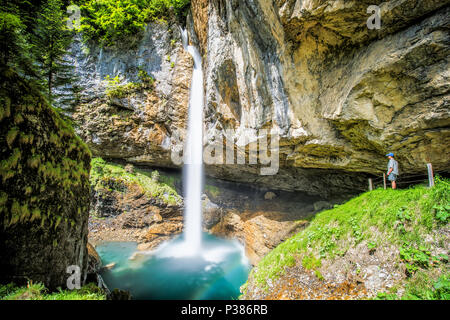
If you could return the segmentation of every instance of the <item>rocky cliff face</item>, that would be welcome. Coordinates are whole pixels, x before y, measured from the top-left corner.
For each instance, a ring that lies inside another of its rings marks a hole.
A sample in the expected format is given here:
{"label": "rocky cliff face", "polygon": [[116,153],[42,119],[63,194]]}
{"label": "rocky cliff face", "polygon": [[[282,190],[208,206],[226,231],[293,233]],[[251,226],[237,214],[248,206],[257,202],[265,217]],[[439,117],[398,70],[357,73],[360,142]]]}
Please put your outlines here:
{"label": "rocky cliff face", "polygon": [[49,289],[54,290],[58,287],[66,288],[66,281],[70,275],[65,269],[73,265],[79,267],[82,282],[86,272],[88,258],[86,246],[87,242],[89,207],[89,181],[90,153],[86,145],[75,135],[73,131],[49,105],[37,90],[22,80],[10,70],[1,70],[3,82],[0,88],[0,148],[1,152],[0,171],[0,281],[22,284],[29,280],[42,283]]}
{"label": "rocky cliff face", "polygon": [[[271,128],[280,134],[280,170],[277,176],[262,177],[250,166],[209,167],[210,174],[231,179],[252,181],[287,189],[304,190],[317,193],[326,188],[330,193],[365,187],[364,173],[376,174],[384,170],[386,150],[396,153],[403,173],[424,172],[426,162],[432,162],[435,169],[447,169],[449,164],[448,144],[450,140],[448,55],[449,51],[449,1],[346,1],[256,0],[252,1],[192,0],[193,18],[205,61],[206,115],[207,136],[212,137],[212,132],[232,129],[237,132],[226,139],[238,141],[245,127],[255,131],[262,128]],[[381,28],[370,30],[365,23],[372,14],[366,12],[371,4],[380,4]],[[202,14],[207,6],[208,15]],[[359,172],[348,176],[349,171]]]}
{"label": "rocky cliff face", "polygon": [[[198,46],[202,54],[205,77],[205,146],[221,145],[223,137],[239,150],[254,144],[260,129],[268,129],[279,136],[279,169],[277,175],[260,175],[260,165],[236,165],[210,164],[206,168],[209,175],[225,179],[256,184],[277,189],[303,191],[327,197],[367,190],[367,176],[384,172],[387,151],[395,152],[402,173],[426,173],[425,164],[431,162],[436,170],[448,170],[450,155],[446,148],[450,140],[448,59],[449,49],[448,23],[450,1],[416,0],[371,1],[281,0],[274,1],[262,0],[192,0],[188,26],[190,41]],[[185,128],[192,61],[182,47],[180,34],[176,23],[153,23],[148,25],[142,38],[136,38],[134,48],[125,43],[116,48],[105,49],[75,41],[71,54],[79,79],[72,114],[82,138],[89,144],[95,155],[155,166],[176,167],[169,155],[180,142],[174,138],[174,133]],[[366,22],[372,14],[368,7],[374,4],[380,5],[381,29],[369,29]],[[154,78],[156,83],[140,85],[142,72]],[[104,82],[106,76],[119,77],[116,81]]]}
{"label": "rocky cliff face", "polygon": [[178,128],[184,128],[188,105],[190,78],[192,71],[192,61],[189,54],[182,49],[179,27],[173,23],[150,23],[142,34],[113,48],[102,48],[94,43],[83,43],[80,35],[74,39],[69,58],[75,66],[75,72],[78,79],[74,85],[76,93],[72,104],[62,106],[73,119],[77,128],[77,132],[92,150],[94,155],[111,158],[117,158],[136,163],[168,167],[174,166],[170,158],[172,132]]}

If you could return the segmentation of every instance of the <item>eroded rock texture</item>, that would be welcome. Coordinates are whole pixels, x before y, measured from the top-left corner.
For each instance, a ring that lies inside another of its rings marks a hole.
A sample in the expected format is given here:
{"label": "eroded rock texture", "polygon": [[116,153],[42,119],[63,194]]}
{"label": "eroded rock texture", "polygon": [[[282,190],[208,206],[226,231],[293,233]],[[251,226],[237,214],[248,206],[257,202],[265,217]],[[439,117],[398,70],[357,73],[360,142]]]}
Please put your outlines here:
{"label": "eroded rock texture", "polygon": [[[94,43],[83,43],[80,35],[75,38],[68,58],[73,61],[78,79],[74,86],[77,91],[71,105],[63,105],[76,124],[77,132],[88,144],[95,156],[120,159],[130,162],[169,167],[173,167],[170,154],[172,132],[178,128],[184,128],[187,114],[190,80],[192,72],[192,60],[189,54],[182,49],[179,27],[173,23],[149,23],[142,35],[136,35],[136,39],[129,40],[112,48],[102,48]],[[150,77],[155,80],[148,83],[143,79]],[[106,81],[109,76],[110,82]]]}
{"label": "eroded rock texture", "polygon": [[[353,1],[237,0],[231,1],[213,0],[209,2],[207,19],[197,13],[193,15],[195,30],[200,34],[207,33],[207,44],[199,40],[199,44],[205,53],[206,118],[207,136],[212,138],[214,130],[234,129],[237,133],[227,139],[240,139],[244,129],[272,128],[281,135],[280,148],[280,170],[277,176],[260,177],[252,166],[209,167],[211,175],[291,189],[328,193],[339,193],[366,186],[365,173],[378,174],[385,169],[385,155],[388,150],[396,153],[403,173],[426,172],[426,162],[431,162],[436,170],[447,169],[449,164],[449,71],[449,1]],[[377,3],[381,10],[381,29],[368,30],[366,22],[372,13],[367,13],[367,7]],[[193,0],[193,8],[202,8],[204,1]]]}
{"label": "eroded rock texture", "polygon": [[[436,171],[448,170],[450,157],[447,147],[450,141],[448,97],[449,81],[448,65],[449,47],[449,1],[435,0],[349,1],[301,0],[193,0],[187,22],[190,42],[198,46],[203,57],[205,88],[205,146],[224,144],[223,136],[238,149],[254,144],[260,129],[267,129],[281,136],[278,175],[261,175],[260,165],[236,165],[208,164],[206,168],[209,175],[224,179],[255,184],[277,189],[303,191],[327,197],[356,193],[367,189],[367,177],[384,171],[386,163],[385,154],[389,151],[396,153],[402,174],[426,173],[426,163],[431,162]],[[98,156],[123,159],[129,162],[166,167],[180,167],[171,159],[171,152],[183,142],[174,133],[185,130],[192,64],[189,54],[183,50],[177,23],[151,23],[133,48],[125,44],[118,48],[102,49],[94,44],[84,45],[76,41],[72,49],[72,57],[79,77],[78,86],[79,92],[74,102],[73,118],[78,126],[78,132]],[[138,76],[140,68],[157,80],[153,85],[130,90],[118,97],[108,97],[104,78],[119,76],[120,86],[141,81]],[[381,29],[369,29],[366,22],[373,13],[367,9],[371,5],[380,5]]]}

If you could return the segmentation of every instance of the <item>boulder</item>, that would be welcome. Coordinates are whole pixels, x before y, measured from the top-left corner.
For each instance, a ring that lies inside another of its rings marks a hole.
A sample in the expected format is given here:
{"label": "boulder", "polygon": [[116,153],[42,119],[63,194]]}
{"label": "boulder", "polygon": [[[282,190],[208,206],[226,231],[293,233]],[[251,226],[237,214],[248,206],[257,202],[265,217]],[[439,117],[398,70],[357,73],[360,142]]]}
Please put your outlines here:
{"label": "boulder", "polygon": [[113,262],[111,263],[110,263],[104,266],[103,268],[107,270],[111,270],[117,265],[115,264],[117,263]]}
{"label": "boulder", "polygon": [[132,297],[129,291],[119,289],[115,288],[107,295],[107,300],[131,300]]}
{"label": "boulder", "polygon": [[266,192],[264,195],[264,199],[266,200],[270,200],[274,199],[277,195],[273,192]]}
{"label": "boulder", "polygon": [[326,201],[318,201],[313,204],[314,210],[315,211],[320,211],[332,208],[332,204]]}
{"label": "boulder", "polygon": [[246,255],[252,265],[256,265],[262,257],[268,253],[284,240],[302,228],[306,225],[306,220],[293,220],[295,221],[283,220],[287,217],[281,212],[254,212],[248,211],[240,212],[236,210],[228,210],[219,222],[211,228],[210,233],[223,237],[240,240],[245,246]]}
{"label": "boulder", "polygon": [[90,150],[75,134],[72,129],[56,112],[36,89],[10,70],[6,73],[2,70],[3,81],[0,86],[0,177],[1,181],[0,190],[0,283],[13,282],[19,285],[24,284],[29,280],[42,283],[50,290],[54,290],[58,287],[65,288],[68,277],[67,268],[71,267],[72,272],[79,268],[82,283],[86,276],[88,261],[87,237],[88,233]]}

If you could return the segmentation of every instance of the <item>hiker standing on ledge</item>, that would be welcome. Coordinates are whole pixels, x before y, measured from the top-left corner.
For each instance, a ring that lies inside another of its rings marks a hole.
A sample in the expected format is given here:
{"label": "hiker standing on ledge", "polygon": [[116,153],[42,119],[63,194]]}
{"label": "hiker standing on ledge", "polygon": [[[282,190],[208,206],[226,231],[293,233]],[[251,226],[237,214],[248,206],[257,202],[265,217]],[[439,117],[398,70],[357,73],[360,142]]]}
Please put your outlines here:
{"label": "hiker standing on ledge", "polygon": [[387,172],[388,180],[391,181],[392,187],[392,189],[396,189],[396,180],[398,176],[398,162],[394,159],[394,155],[393,153],[389,153],[385,155],[389,158],[389,161],[387,167]]}

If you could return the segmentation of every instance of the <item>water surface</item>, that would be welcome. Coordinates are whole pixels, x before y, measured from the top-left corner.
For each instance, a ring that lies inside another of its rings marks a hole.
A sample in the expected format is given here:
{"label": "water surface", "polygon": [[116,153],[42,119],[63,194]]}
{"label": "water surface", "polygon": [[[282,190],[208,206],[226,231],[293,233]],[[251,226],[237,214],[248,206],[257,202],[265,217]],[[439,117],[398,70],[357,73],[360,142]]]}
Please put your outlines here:
{"label": "water surface", "polygon": [[242,246],[238,241],[222,239],[208,234],[202,234],[202,247],[199,254],[193,255],[185,255],[184,240],[182,236],[163,244],[154,251],[137,255],[133,260],[128,259],[136,252],[137,244],[132,242],[109,242],[98,245],[96,249],[102,260],[103,265],[115,263],[114,267],[110,270],[103,270],[101,274],[105,282],[110,289],[117,288],[130,291],[133,299],[174,299],[178,300],[191,299],[207,300],[224,299],[237,299],[240,294],[239,288],[247,279],[250,268]]}

